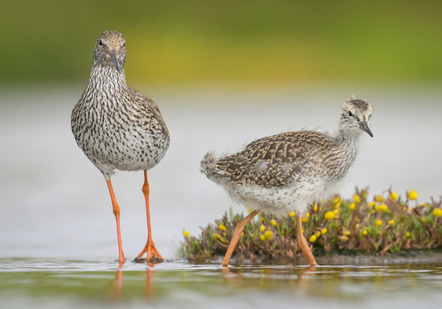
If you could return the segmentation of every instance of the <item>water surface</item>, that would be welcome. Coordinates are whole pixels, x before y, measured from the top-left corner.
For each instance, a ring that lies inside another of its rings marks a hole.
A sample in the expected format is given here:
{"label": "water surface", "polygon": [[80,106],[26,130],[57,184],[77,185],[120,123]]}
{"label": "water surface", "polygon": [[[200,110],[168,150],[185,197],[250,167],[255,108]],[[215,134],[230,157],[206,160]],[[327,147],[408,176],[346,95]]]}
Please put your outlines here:
{"label": "water surface", "polygon": [[114,261],[98,261],[47,259],[0,259],[0,304],[2,308],[79,308],[109,307],[140,308],[266,308],[274,306],[280,308],[411,308],[424,305],[424,308],[439,308],[442,303],[442,264],[421,264],[357,265],[322,265],[310,271],[305,265],[250,265],[232,267],[225,269],[217,265],[195,265],[177,261],[172,261],[152,266],[141,263],[128,262],[122,269],[117,269]]}

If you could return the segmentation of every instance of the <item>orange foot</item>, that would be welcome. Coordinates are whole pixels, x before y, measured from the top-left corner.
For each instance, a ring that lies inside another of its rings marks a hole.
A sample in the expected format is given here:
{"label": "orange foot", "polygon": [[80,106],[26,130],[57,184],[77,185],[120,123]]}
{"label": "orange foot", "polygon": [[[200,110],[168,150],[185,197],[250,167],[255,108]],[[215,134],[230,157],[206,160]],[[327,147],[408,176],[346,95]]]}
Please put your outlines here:
{"label": "orange foot", "polygon": [[146,253],[147,253],[146,262],[151,263],[159,263],[164,262],[164,258],[161,255],[156,248],[154,243],[152,240],[148,240],[145,247],[144,248],[136,258],[135,261],[140,261],[142,256]]}

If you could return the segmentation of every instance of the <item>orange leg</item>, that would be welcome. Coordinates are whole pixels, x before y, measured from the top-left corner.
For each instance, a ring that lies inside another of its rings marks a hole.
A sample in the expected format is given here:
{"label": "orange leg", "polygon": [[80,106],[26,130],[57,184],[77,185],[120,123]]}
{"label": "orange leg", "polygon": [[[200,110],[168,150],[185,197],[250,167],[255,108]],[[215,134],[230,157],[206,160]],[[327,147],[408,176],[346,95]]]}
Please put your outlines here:
{"label": "orange leg", "polygon": [[316,266],[318,265],[314,257],[306,240],[302,232],[302,224],[301,217],[298,213],[297,218],[297,238],[298,244],[301,249],[308,260],[311,266]]}
{"label": "orange leg", "polygon": [[113,208],[113,212],[115,216],[116,220],[117,230],[118,241],[119,255],[119,266],[122,267],[124,263],[125,259],[124,258],[124,254],[122,248],[121,234],[120,227],[120,209],[117,203],[114,193],[112,185],[110,179],[106,179],[106,181],[110,194],[112,202]]}
{"label": "orange leg", "polygon": [[253,217],[259,213],[260,212],[256,210],[252,212],[240,222],[238,223],[236,227],[230,243],[222,264],[222,266],[227,267],[230,259],[237,244],[246,225]]}
{"label": "orange leg", "polygon": [[149,193],[150,191],[146,169],[144,172],[144,177],[145,181],[142,190],[144,194],[146,203],[147,226],[148,232],[148,237],[147,242],[144,248],[137,257],[136,260],[140,259],[145,253],[147,253],[146,262],[163,262],[164,260],[163,258],[156,248],[154,243],[152,239],[151,226],[150,218],[149,201]]}

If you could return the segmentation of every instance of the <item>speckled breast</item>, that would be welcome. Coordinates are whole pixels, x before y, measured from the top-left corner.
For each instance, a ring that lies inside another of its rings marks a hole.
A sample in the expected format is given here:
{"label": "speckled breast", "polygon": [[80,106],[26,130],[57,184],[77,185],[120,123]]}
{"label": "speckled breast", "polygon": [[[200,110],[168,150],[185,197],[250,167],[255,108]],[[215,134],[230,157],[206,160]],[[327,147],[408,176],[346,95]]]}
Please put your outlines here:
{"label": "speckled breast", "polygon": [[80,148],[84,151],[86,155],[104,174],[112,174],[114,169],[125,170],[148,170],[157,164],[164,156],[169,146],[169,136],[167,128],[161,118],[154,117],[148,113],[127,113],[122,109],[111,109],[101,110],[99,113],[91,106],[84,105],[79,108],[78,114],[83,116],[75,117],[73,112],[72,125],[72,129],[77,142]]}

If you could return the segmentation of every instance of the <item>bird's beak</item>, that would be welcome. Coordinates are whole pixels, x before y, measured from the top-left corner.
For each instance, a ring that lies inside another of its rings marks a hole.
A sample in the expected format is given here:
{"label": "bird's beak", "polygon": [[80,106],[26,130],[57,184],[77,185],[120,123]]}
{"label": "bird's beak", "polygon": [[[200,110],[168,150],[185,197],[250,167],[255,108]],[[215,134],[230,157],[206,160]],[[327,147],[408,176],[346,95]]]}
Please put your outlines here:
{"label": "bird's beak", "polygon": [[366,132],[366,133],[372,137],[373,137],[373,134],[370,129],[367,121],[363,121],[359,123],[360,128]]}
{"label": "bird's beak", "polygon": [[116,51],[117,50],[112,50],[111,53],[111,57],[117,71],[119,71],[120,70],[117,58]]}

